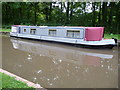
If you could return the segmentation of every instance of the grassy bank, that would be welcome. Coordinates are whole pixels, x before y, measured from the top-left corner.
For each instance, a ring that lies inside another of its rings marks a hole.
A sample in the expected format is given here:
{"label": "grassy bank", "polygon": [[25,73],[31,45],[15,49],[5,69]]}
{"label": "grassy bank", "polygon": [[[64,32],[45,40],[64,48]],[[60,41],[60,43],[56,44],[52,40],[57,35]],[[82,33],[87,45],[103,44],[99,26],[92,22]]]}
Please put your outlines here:
{"label": "grassy bank", "polygon": [[[120,40],[120,34],[104,34],[104,38],[108,39],[115,38],[119,40]],[[10,32],[12,30],[10,29],[4,29],[0,30],[0,31],[5,32]]]}
{"label": "grassy bank", "polygon": [[0,32],[11,32],[11,29],[0,29]]}
{"label": "grassy bank", "polygon": [[120,40],[120,34],[104,34],[104,38],[108,39],[115,38],[119,40]]}
{"label": "grassy bank", "polygon": [[[0,85],[0,88],[31,88],[31,90],[35,89],[26,85],[28,84],[26,84],[20,81],[18,81],[13,77],[11,77],[5,74],[0,72],[0,77],[1,75],[0,80],[1,82],[2,80],[2,85]],[[1,77],[2,77],[2,78],[1,79]]]}

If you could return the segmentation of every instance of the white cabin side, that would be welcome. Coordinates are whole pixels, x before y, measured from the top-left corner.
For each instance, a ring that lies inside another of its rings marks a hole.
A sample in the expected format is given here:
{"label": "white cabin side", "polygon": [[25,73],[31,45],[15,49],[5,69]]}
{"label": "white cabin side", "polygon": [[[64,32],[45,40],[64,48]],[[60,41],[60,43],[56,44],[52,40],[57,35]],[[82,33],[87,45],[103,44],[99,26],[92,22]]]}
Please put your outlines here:
{"label": "white cabin side", "polygon": [[23,36],[27,38],[28,36],[28,38],[32,38],[32,36],[35,37],[36,35],[36,39],[39,35],[39,37],[42,36],[52,37],[56,37],[60,38],[59,37],[63,38],[78,39],[85,39],[85,33],[86,27],[61,27],[63,26],[59,27],[46,27],[32,26],[25,26],[16,25],[12,26],[12,34],[15,34],[12,36]]}
{"label": "white cabin side", "polygon": [[31,26],[26,27],[28,26],[21,26],[20,29],[19,34],[23,34],[32,35],[37,35],[39,30],[39,28],[34,26],[35,27]]}
{"label": "white cabin side", "polygon": [[25,27],[21,27],[20,30],[20,32],[18,33],[23,34],[29,34],[30,33],[30,29]]}
{"label": "white cabin side", "polygon": [[47,32],[47,36],[55,37],[68,38],[76,38],[83,39],[84,38],[85,28],[78,28],[64,27],[58,27],[60,28],[56,27],[49,27],[45,29],[45,31],[40,30],[43,36],[44,32]]}
{"label": "white cabin side", "polygon": [[13,32],[17,32],[18,27],[12,26],[11,32],[12,31]]}
{"label": "white cabin side", "polygon": [[38,33],[40,36],[48,36],[48,29],[46,28],[41,28],[40,26]]}
{"label": "white cabin side", "polygon": [[57,36],[60,37],[66,37],[66,30],[64,29],[57,29]]}
{"label": "white cabin side", "polygon": [[76,27],[72,28],[74,27],[45,27],[31,26],[18,26],[20,27],[16,27],[19,28],[18,32],[16,33],[20,34],[25,35],[30,35],[45,36],[55,37],[68,38],[73,38],[84,39],[85,30],[84,26],[83,28],[79,27],[80,28]]}
{"label": "white cabin side", "polygon": [[25,26],[17,25],[13,25],[12,28],[11,36],[16,36],[21,37],[32,38],[34,37],[40,39],[40,36],[54,37],[58,37],[59,39],[59,37],[63,38],[76,39],[80,39],[84,40],[85,38],[85,33],[86,27],[65,27],[67,26],[63,27],[62,26],[60,27],[55,27],[41,26]]}

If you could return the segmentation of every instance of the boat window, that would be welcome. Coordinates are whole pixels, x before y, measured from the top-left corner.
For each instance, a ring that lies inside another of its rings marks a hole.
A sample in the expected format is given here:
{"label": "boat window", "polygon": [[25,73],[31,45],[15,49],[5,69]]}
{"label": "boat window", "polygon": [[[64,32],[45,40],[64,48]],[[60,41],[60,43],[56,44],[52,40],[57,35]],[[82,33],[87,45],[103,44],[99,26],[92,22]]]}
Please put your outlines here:
{"label": "boat window", "polygon": [[26,32],[26,29],[24,29],[24,32]]}
{"label": "boat window", "polygon": [[56,30],[50,29],[49,31],[49,35],[52,36],[56,36]]}
{"label": "boat window", "polygon": [[72,38],[80,38],[80,31],[72,30],[67,30],[67,35],[65,36]]}
{"label": "boat window", "polygon": [[36,29],[30,29],[30,34],[35,34],[36,33]]}

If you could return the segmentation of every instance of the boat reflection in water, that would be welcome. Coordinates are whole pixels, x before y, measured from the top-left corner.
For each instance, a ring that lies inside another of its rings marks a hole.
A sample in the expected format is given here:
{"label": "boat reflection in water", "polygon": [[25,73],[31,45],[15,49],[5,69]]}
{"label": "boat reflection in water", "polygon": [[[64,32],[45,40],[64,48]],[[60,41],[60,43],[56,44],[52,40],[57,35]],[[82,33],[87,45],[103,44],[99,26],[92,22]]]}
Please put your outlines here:
{"label": "boat reflection in water", "polygon": [[[115,58],[113,54],[112,50],[108,51],[103,51],[87,49],[83,49],[79,48],[56,44],[43,42],[38,42],[26,40],[16,39],[11,39],[11,41],[13,45],[14,48],[21,51],[27,52],[27,56],[28,55],[26,60],[21,60],[24,62],[20,68],[16,67],[20,73],[24,69],[25,78],[27,78],[33,82],[41,84],[43,87],[48,88],[94,88],[116,88],[117,86],[118,79],[117,76],[117,61],[114,61]],[[26,66],[27,64],[27,68]]]}

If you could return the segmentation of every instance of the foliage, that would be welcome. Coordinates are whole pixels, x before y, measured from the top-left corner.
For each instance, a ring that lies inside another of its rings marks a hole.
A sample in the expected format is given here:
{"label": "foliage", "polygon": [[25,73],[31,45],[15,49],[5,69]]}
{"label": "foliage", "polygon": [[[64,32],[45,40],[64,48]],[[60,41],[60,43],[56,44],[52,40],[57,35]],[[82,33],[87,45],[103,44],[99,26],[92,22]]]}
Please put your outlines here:
{"label": "foliage", "polygon": [[[3,2],[2,9],[3,26],[14,25],[14,24],[27,25],[39,25],[58,26],[96,26],[100,26],[105,27],[106,31],[106,32],[110,33],[119,34],[120,32],[120,24],[119,20],[120,16],[120,2],[81,2]],[[8,28],[10,27],[6,27]]]}
{"label": "foliage", "polygon": [[31,88],[31,90],[35,89],[33,88],[28,86],[24,83],[20,81],[15,80],[15,78],[13,77],[11,77],[3,73],[0,73],[0,76],[2,76],[2,88]]}

